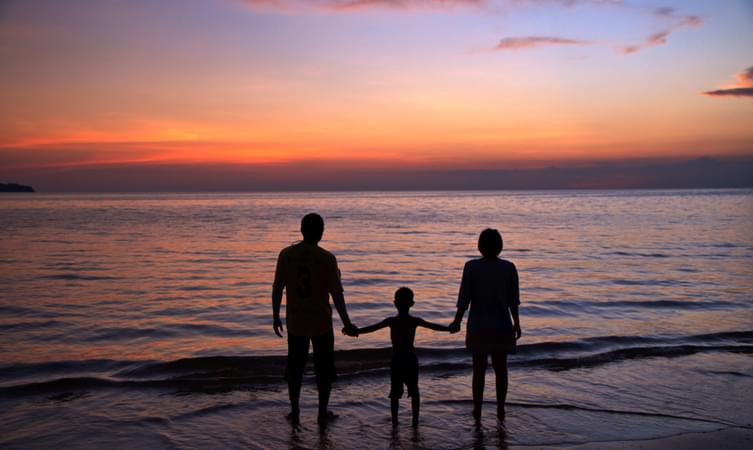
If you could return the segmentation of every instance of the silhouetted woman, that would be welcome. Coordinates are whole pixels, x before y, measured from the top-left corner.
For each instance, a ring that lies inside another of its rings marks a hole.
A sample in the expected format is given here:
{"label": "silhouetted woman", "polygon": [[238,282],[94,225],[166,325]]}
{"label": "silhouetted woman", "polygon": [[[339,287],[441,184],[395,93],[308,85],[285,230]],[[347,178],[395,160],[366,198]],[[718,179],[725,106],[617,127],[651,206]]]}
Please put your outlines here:
{"label": "silhouetted woman", "polygon": [[483,401],[484,381],[489,355],[496,375],[497,413],[500,419],[504,418],[506,397],[508,385],[507,364],[507,354],[515,353],[516,341],[521,335],[521,331],[518,313],[519,297],[519,287],[517,270],[513,263],[498,257],[503,247],[502,237],[498,231],[493,229],[486,229],[479,235],[478,248],[482,255],[481,258],[468,261],[465,265],[458,297],[457,312],[451,328],[459,329],[466,309],[470,308],[466,338],[466,348],[473,356],[473,415],[476,420],[480,420]]}

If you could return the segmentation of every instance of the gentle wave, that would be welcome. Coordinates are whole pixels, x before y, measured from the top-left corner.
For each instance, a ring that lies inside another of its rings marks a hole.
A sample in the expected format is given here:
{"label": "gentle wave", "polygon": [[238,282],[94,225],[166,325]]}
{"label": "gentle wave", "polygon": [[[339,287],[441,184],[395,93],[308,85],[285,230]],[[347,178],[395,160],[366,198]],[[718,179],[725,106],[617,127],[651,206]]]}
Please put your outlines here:
{"label": "gentle wave", "polygon": [[[249,388],[263,384],[281,383],[286,363],[285,355],[265,356],[218,356],[186,358],[168,362],[96,360],[13,365],[1,367],[5,386],[0,391],[7,393],[31,393],[42,391],[69,389],[91,389],[101,387],[167,387],[203,391],[230,390],[242,387]],[[615,336],[606,336],[567,342],[550,342],[520,345],[517,355],[508,362],[511,367],[560,371],[608,364],[626,360],[662,357],[671,358],[711,352],[724,352],[753,354],[753,331],[740,331],[671,338]],[[365,349],[336,351],[337,372],[341,378],[384,376],[388,372],[391,354],[390,348]],[[434,373],[450,373],[471,369],[470,360],[464,348],[436,349],[418,348],[422,371]],[[35,381],[17,384],[13,381],[35,379]],[[51,379],[38,379],[42,376],[57,376]]]}
{"label": "gentle wave", "polygon": [[729,301],[721,300],[706,301],[702,300],[647,300],[643,301],[637,300],[591,301],[586,300],[578,301],[554,300],[531,302],[520,306],[526,315],[543,316],[572,316],[584,313],[599,314],[607,310],[621,309],[631,311],[665,309],[689,311],[702,311],[736,309],[746,309],[751,307],[752,305]]}

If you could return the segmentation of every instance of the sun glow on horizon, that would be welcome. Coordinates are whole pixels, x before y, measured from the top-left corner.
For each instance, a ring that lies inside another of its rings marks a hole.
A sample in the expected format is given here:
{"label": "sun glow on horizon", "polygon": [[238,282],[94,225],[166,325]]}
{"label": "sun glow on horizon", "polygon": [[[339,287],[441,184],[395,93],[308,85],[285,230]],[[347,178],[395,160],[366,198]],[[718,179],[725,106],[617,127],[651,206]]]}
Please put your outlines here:
{"label": "sun glow on horizon", "polygon": [[753,155],[753,116],[746,69],[751,63],[741,41],[753,45],[753,32],[742,1],[734,0],[723,9],[707,2],[621,3],[553,1],[539,4],[492,0],[473,6],[464,3],[406,2],[407,9],[394,8],[392,2],[370,2],[362,7],[342,9],[327,0],[312,4],[290,0],[260,7],[257,2],[186,0],[178,11],[171,2],[90,4],[75,0],[65,6],[50,0],[5,3],[0,30],[0,99],[0,177],[12,177],[21,169],[141,164],[296,164],[308,161],[376,168],[395,166],[426,169],[542,166],[553,163],[655,158],[739,157]]}

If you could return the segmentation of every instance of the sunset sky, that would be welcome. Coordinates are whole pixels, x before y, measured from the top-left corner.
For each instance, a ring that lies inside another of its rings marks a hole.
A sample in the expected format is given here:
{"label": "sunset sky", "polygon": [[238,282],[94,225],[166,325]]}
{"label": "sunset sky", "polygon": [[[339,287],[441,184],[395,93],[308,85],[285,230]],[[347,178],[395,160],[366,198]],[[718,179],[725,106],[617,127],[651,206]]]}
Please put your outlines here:
{"label": "sunset sky", "polygon": [[55,191],[73,183],[80,189],[132,189],[103,182],[113,170],[126,170],[133,183],[149,187],[153,177],[198,175],[194,188],[202,190],[201,168],[210,168],[216,179],[226,169],[274,173],[280,183],[303,172],[339,168],[379,173],[391,170],[434,171],[489,169],[530,169],[620,161],[690,160],[702,157],[729,159],[753,157],[753,2],[742,0],[707,1],[526,0],[2,0],[0,6],[0,182],[34,182]]}

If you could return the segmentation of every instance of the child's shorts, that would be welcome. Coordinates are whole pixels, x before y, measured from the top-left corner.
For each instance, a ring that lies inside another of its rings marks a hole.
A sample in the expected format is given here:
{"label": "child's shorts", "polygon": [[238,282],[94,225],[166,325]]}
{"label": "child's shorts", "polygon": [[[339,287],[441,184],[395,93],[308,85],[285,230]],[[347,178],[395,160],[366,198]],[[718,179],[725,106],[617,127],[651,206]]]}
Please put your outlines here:
{"label": "child's shorts", "polygon": [[403,385],[407,386],[408,396],[411,397],[418,395],[418,361],[415,354],[399,354],[393,356],[391,362],[391,388],[389,397],[393,399],[398,399],[402,397],[403,393]]}

